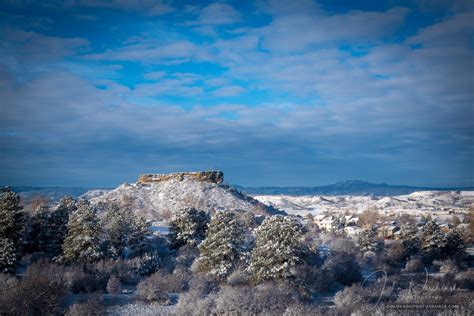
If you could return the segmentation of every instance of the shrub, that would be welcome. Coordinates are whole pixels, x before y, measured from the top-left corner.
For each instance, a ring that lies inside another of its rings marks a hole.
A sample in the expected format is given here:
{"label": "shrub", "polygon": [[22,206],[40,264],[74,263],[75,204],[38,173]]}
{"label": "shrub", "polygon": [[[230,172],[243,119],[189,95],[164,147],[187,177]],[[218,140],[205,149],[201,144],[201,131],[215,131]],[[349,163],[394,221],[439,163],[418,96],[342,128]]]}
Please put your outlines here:
{"label": "shrub", "polygon": [[120,278],[114,275],[110,277],[108,282],[107,285],[107,292],[110,294],[120,294],[122,289],[121,286]]}
{"label": "shrub", "polygon": [[176,266],[184,268],[190,268],[193,263],[195,259],[199,256],[199,252],[196,246],[190,245],[183,245],[177,252],[175,262],[176,260]]}
{"label": "shrub", "polygon": [[188,292],[180,296],[178,303],[175,310],[175,314],[180,316],[197,315],[213,315],[215,307],[215,294],[210,294],[206,296],[202,296],[195,292]]}
{"label": "shrub", "polygon": [[14,279],[6,279],[6,284],[0,287],[2,305],[0,303],[0,314],[25,315],[42,315],[59,314],[62,312],[62,308],[67,292],[67,288],[66,283],[63,277],[64,273],[62,268],[47,262],[40,262],[34,264],[27,269],[19,282]]}
{"label": "shrub", "polygon": [[289,306],[285,311],[283,315],[284,316],[321,316],[330,315],[329,310],[328,308],[317,305],[311,304],[296,303]]}
{"label": "shrub", "polygon": [[332,273],[334,280],[342,285],[347,286],[359,281],[362,279],[361,272],[361,268],[355,259],[354,255],[346,253],[333,253],[326,261],[323,266],[323,268]]}
{"label": "shrub", "polygon": [[135,258],[129,261],[133,268],[138,274],[143,276],[147,276],[157,271],[160,267],[162,263],[159,254],[156,252],[149,252],[140,257]]}
{"label": "shrub", "polygon": [[160,273],[156,273],[144,279],[138,284],[137,289],[137,298],[144,301],[151,303],[156,303],[162,305],[167,305],[171,303],[168,293],[165,288],[166,282],[165,284],[166,279],[164,279]]}
{"label": "shrub", "polygon": [[386,249],[385,256],[385,261],[391,265],[395,265],[405,260],[407,256],[407,251],[403,245],[402,243],[396,243],[391,245]]}
{"label": "shrub", "polygon": [[354,310],[359,307],[363,304],[367,304],[368,300],[365,289],[359,285],[355,284],[353,286],[347,287],[340,291],[335,294],[334,298],[334,302],[337,308],[344,312],[345,311],[350,311]]}
{"label": "shrub", "polygon": [[238,269],[233,272],[227,277],[227,284],[233,286],[238,286],[249,285],[251,277],[250,272],[249,274],[246,270],[240,269]]}
{"label": "shrub", "polygon": [[217,281],[213,276],[205,274],[197,273],[192,275],[192,277],[189,282],[189,286],[190,292],[194,292],[200,295],[205,296],[218,289],[218,285]]}
{"label": "shrub", "polygon": [[460,269],[458,265],[454,260],[448,260],[450,259],[442,261],[440,268],[440,272],[445,273],[449,273],[454,274],[458,273]]}
{"label": "shrub", "polygon": [[455,277],[455,282],[457,286],[461,288],[470,290],[470,291],[474,290],[474,271],[470,270],[458,273]]}
{"label": "shrub", "polygon": [[406,264],[404,271],[409,272],[419,272],[424,270],[425,266],[423,262],[420,258],[411,258]]}
{"label": "shrub", "polygon": [[215,300],[215,310],[217,314],[234,314],[253,315],[257,314],[280,315],[291,305],[298,302],[297,300],[298,294],[294,287],[286,283],[276,284],[278,283],[268,282],[255,287],[250,286],[230,287],[224,287],[219,291]]}
{"label": "shrub", "polygon": [[80,303],[76,303],[70,306],[67,312],[66,311],[66,316],[94,316],[105,315],[105,309],[102,303],[102,301],[99,295],[94,295],[88,298],[86,302]]}
{"label": "shrub", "polygon": [[304,285],[308,290],[315,292],[327,292],[333,287],[334,283],[334,279],[332,274],[329,270],[312,266],[307,265],[303,265],[297,268],[297,276],[299,283]]}

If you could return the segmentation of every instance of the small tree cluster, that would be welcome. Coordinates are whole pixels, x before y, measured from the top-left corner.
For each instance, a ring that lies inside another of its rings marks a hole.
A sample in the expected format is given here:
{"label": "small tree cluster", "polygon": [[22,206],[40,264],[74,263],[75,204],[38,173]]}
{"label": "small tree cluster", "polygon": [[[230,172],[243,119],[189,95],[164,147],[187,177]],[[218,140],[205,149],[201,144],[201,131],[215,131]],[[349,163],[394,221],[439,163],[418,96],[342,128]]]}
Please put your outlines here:
{"label": "small tree cluster", "polygon": [[426,259],[430,260],[450,257],[454,257],[464,251],[465,245],[462,232],[455,230],[453,230],[445,234],[441,230],[439,225],[433,220],[429,219],[424,226],[420,238],[420,247]]}
{"label": "small tree cluster", "polygon": [[69,197],[63,197],[55,208],[51,211],[46,204],[39,204],[29,222],[28,229],[28,243],[30,252],[38,251],[45,252],[50,257],[55,257],[60,255],[62,251],[62,245],[67,234],[67,225],[69,220],[69,216],[76,208],[76,201]]}

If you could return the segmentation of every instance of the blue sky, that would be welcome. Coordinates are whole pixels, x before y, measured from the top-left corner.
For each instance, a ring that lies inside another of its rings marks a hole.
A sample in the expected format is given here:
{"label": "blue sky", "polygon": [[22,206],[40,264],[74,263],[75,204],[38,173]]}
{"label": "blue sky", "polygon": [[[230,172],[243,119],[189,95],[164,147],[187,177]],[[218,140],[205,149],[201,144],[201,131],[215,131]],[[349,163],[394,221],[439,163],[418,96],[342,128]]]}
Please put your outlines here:
{"label": "blue sky", "polygon": [[305,186],[326,184],[341,180],[355,179],[396,184],[440,186],[474,186],[474,106],[474,14],[472,1],[422,0],[400,1],[213,1],[98,0],[40,1],[2,0],[0,7],[0,183],[12,185],[113,186],[126,181],[134,181],[139,173],[215,169],[222,169],[229,183],[251,186]]}

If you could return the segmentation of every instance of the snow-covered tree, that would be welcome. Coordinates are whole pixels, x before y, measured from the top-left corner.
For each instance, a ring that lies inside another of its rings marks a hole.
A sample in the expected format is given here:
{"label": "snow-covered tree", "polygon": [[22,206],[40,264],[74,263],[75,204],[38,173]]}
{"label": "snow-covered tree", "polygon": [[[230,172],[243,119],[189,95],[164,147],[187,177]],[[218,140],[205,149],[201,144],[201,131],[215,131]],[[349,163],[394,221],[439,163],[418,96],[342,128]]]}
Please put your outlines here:
{"label": "snow-covered tree", "polygon": [[302,243],[302,239],[304,234],[304,226],[297,220],[293,218],[278,215],[267,218],[255,231],[256,238],[254,247],[251,253],[250,260],[250,270],[256,283],[269,279],[283,279],[291,276],[290,269],[302,261],[302,258],[305,248]]}
{"label": "snow-covered tree", "polygon": [[140,253],[143,248],[146,241],[146,238],[149,233],[148,227],[145,220],[137,216],[128,208],[121,208],[115,204],[108,204],[106,210],[106,215],[103,221],[103,226],[105,230],[107,242],[107,251],[110,256],[114,258],[128,256],[129,252],[136,253]]}
{"label": "snow-covered tree", "polygon": [[100,237],[102,233],[98,218],[95,211],[87,201],[83,200],[78,200],[77,210],[73,212],[70,216],[68,224],[68,232],[63,244],[63,249],[62,260],[68,262],[72,262],[89,263],[101,258],[102,254],[100,242]]}
{"label": "snow-covered tree", "polygon": [[438,224],[432,219],[428,219],[422,230],[420,241],[421,250],[427,255],[432,258],[437,258],[441,254],[441,250],[443,246],[444,242],[444,237],[442,232]]}
{"label": "snow-covered tree", "polygon": [[68,231],[68,225],[69,217],[77,208],[77,202],[72,197],[65,196],[60,199],[58,206],[50,213],[49,217],[48,228],[50,236],[50,240],[47,246],[46,250],[49,255],[53,257],[61,255],[62,250],[62,246],[67,235]]}
{"label": "snow-covered tree", "polygon": [[231,273],[235,265],[239,260],[244,240],[245,229],[242,220],[239,219],[235,213],[228,211],[218,211],[211,220],[208,230],[206,239],[199,245],[200,256],[197,262],[197,267],[199,271],[206,272],[221,278],[225,277]]}
{"label": "snow-covered tree", "polygon": [[0,271],[11,271],[16,265],[19,255],[19,248],[22,238],[26,221],[23,209],[20,205],[20,197],[7,187],[1,189],[0,202],[0,249],[3,253],[0,257]]}
{"label": "snow-covered tree", "polygon": [[377,249],[378,241],[377,243],[376,235],[374,231],[370,229],[364,229],[359,233],[357,242],[361,250],[364,255],[372,255],[376,253]]}
{"label": "snow-covered tree", "polygon": [[210,219],[208,212],[198,210],[194,208],[186,208],[178,211],[174,216],[171,223],[169,236],[173,247],[178,248],[186,244],[193,245],[197,245],[205,238],[207,230],[207,225]]}
{"label": "snow-covered tree", "polygon": [[11,272],[16,265],[19,255],[17,250],[17,246],[11,239],[7,238],[0,238],[0,272]]}
{"label": "snow-covered tree", "polygon": [[420,248],[420,240],[418,231],[417,227],[410,223],[404,223],[400,228],[400,239],[401,239],[404,250],[407,256],[409,256],[417,253]]}

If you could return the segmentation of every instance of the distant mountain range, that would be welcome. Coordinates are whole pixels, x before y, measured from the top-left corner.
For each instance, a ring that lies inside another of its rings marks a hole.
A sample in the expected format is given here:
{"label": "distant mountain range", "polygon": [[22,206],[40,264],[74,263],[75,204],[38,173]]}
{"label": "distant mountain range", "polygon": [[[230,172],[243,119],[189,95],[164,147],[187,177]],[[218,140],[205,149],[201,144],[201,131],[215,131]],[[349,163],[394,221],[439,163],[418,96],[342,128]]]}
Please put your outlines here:
{"label": "distant mountain range", "polygon": [[[294,196],[317,195],[333,195],[331,196],[346,195],[379,196],[389,196],[404,195],[419,191],[474,191],[474,187],[446,187],[442,188],[436,187],[422,187],[399,185],[391,185],[384,183],[374,183],[358,180],[350,180],[346,181],[341,181],[330,185],[311,187],[245,187],[234,185],[233,187],[242,192],[248,195],[285,195]],[[52,200],[58,200],[61,196],[68,195],[74,197],[78,197],[92,190],[112,190],[107,188],[77,187],[43,187],[21,186],[14,186],[12,189],[26,199],[36,196],[41,196],[46,197]]]}
{"label": "distant mountain range", "polygon": [[420,187],[400,185],[391,185],[384,183],[374,183],[358,180],[349,180],[347,181],[342,181],[329,185],[313,187],[248,187],[234,186],[239,190],[248,195],[285,195],[294,196],[317,195],[328,195],[335,196],[342,195],[383,196],[389,196],[404,195],[419,191],[473,191],[474,187],[447,187],[443,188],[429,187]]}

